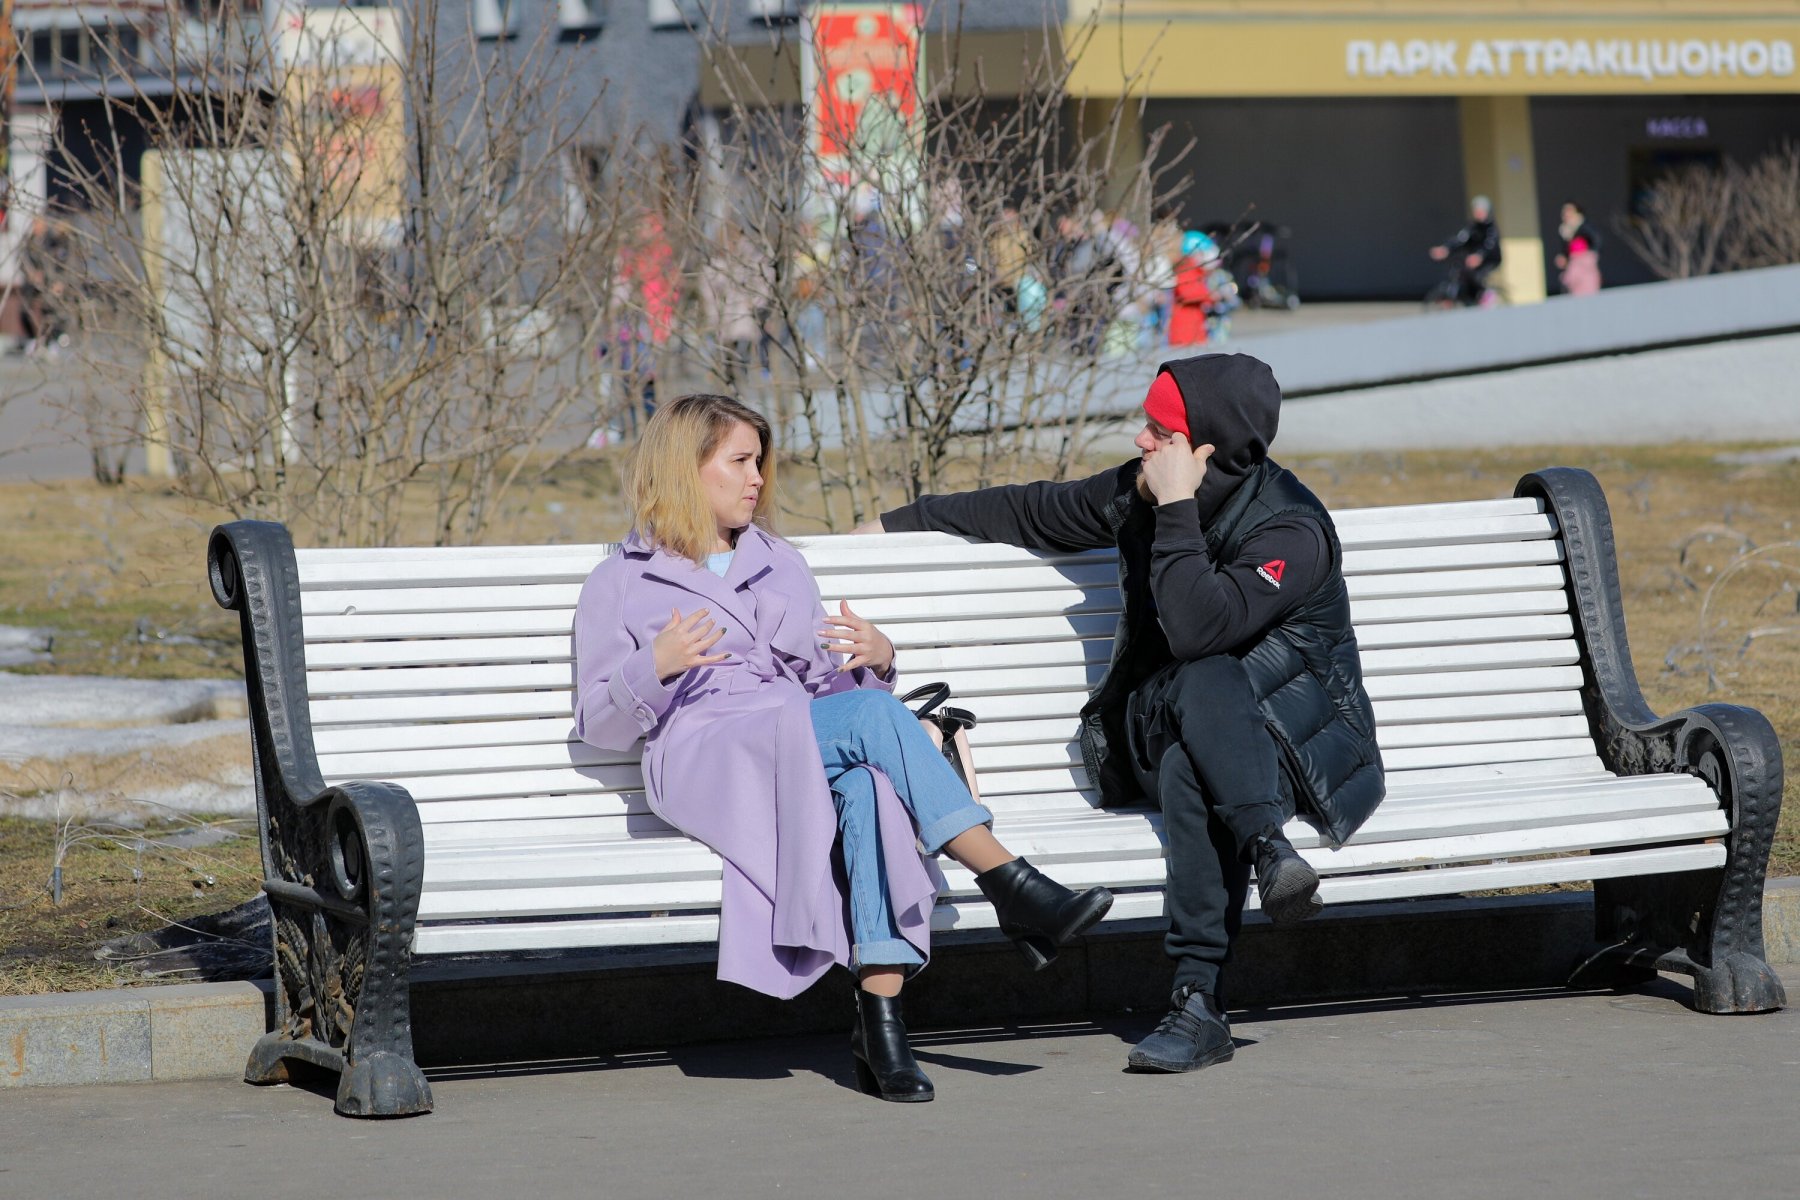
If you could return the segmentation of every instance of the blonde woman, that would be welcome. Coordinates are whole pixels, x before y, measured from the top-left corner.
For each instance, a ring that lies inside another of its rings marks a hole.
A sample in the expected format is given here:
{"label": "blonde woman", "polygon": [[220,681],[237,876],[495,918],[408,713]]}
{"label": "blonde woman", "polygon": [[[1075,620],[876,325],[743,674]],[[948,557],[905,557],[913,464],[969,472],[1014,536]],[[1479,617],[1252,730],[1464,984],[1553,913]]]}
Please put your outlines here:
{"label": "blonde woman", "polygon": [[777,997],[796,996],[836,963],[854,969],[860,981],[852,1049],[862,1089],[890,1101],[930,1101],[934,1089],[909,1051],[899,1001],[902,984],[927,961],[930,917],[941,879],[928,857],[942,850],[970,869],[999,914],[1002,928],[1037,966],[1105,915],[1113,897],[1103,888],[1073,894],[1007,851],[990,833],[991,813],[976,802],[913,715],[892,694],[895,651],[888,637],[844,603],[830,616],[801,554],[769,530],[774,472],[769,425],[758,413],[724,396],[689,395],[657,409],[627,473],[634,531],[584,585],[575,619],[578,733],[596,746],[621,750],[644,738],[643,767],[650,806],[662,819],[715,850],[724,859],[718,976]]}

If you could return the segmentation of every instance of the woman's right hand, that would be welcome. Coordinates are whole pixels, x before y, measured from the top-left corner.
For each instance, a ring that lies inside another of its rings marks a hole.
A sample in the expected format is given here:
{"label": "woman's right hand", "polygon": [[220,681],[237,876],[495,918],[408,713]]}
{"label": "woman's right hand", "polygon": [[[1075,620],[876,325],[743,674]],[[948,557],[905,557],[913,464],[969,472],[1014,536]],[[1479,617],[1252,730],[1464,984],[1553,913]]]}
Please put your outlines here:
{"label": "woman's right hand", "polygon": [[725,629],[709,620],[709,610],[703,608],[684,618],[678,609],[671,609],[671,620],[654,638],[652,648],[657,677],[666,684],[692,667],[711,665],[726,661],[731,656],[727,653],[711,654],[706,653],[724,636]]}

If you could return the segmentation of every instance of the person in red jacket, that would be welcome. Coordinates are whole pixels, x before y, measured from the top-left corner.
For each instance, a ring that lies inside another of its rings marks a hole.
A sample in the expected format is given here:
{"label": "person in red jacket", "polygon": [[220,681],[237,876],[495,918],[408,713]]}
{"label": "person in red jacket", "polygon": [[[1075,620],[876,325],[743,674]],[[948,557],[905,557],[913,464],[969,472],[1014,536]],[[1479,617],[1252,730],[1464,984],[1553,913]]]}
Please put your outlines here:
{"label": "person in red jacket", "polygon": [[1197,346],[1206,344],[1208,337],[1208,314],[1216,299],[1209,280],[1217,255],[1217,245],[1209,236],[1196,230],[1184,234],[1181,257],[1176,264],[1176,280],[1169,323],[1169,345],[1174,346]]}

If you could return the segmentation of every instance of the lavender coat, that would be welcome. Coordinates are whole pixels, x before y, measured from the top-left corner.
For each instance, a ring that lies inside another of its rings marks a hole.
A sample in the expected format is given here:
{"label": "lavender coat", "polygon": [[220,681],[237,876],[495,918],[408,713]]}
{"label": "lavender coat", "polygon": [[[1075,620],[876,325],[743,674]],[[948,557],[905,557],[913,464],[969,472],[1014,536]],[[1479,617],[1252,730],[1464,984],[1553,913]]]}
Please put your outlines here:
{"label": "lavender coat", "polygon": [[[574,627],[577,732],[587,743],[624,750],[644,738],[643,765],[650,807],[660,818],[713,849],[724,859],[718,977],[784,999],[800,993],[835,963],[849,965],[851,943],[845,897],[832,868],[837,819],[809,715],[811,698],[861,687],[892,688],[869,670],[839,671],[819,642],[823,607],[816,583],[799,552],[754,525],[743,532],[726,576],[652,546],[634,533],[586,581],[577,606]],[[942,876],[919,852],[912,820],[885,776],[873,770],[889,893],[902,937],[927,954],[929,919]],[[732,658],[716,666],[692,669],[666,687],[656,676],[651,641],[677,607],[684,616],[703,606],[726,632],[712,653],[728,652]]]}

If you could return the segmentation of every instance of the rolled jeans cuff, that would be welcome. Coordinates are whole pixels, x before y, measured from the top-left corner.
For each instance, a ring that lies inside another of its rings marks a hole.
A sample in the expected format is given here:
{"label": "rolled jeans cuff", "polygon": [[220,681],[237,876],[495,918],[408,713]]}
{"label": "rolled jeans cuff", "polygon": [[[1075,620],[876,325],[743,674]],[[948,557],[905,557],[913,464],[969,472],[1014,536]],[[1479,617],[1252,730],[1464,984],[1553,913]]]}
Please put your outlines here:
{"label": "rolled jeans cuff", "polygon": [[992,826],[993,814],[984,805],[969,803],[919,829],[918,841],[925,853],[932,854],[938,853],[946,843],[962,833],[977,826]]}
{"label": "rolled jeans cuff", "polygon": [[[923,965],[924,959],[911,943],[901,938],[893,938],[852,946],[851,965],[853,970],[877,966],[901,966],[917,968]],[[917,972],[908,971],[908,977]]]}

